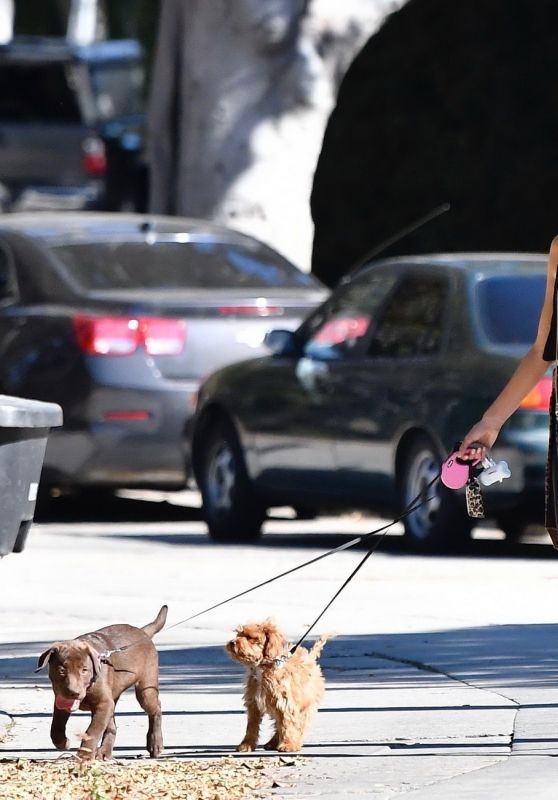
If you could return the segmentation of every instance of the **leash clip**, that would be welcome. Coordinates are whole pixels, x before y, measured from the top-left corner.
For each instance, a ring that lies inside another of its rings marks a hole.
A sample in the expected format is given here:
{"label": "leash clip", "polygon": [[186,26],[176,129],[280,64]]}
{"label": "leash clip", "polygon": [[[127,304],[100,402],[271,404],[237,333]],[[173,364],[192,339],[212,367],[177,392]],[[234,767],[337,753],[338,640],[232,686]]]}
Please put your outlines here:
{"label": "leash clip", "polygon": [[111,664],[110,657],[115,653],[121,652],[126,650],[131,646],[129,645],[128,645],[110,650],[107,650],[99,654],[99,661],[102,663],[106,663]]}

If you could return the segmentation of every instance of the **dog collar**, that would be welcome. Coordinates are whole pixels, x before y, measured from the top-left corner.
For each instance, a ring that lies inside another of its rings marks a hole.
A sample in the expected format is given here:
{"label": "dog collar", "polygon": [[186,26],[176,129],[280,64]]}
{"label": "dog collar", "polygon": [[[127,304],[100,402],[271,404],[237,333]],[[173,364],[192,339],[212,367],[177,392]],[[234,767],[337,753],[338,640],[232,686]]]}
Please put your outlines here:
{"label": "dog collar", "polygon": [[284,667],[286,662],[290,655],[282,655],[266,661],[261,661],[261,666],[273,666],[279,669]]}

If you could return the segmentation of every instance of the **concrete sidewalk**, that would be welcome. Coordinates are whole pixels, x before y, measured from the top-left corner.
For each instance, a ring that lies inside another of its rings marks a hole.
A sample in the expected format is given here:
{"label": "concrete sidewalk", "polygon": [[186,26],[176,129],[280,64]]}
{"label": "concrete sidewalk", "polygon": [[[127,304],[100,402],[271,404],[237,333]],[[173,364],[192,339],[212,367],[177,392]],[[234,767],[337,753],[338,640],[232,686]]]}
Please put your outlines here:
{"label": "concrete sidewalk", "polygon": [[[405,793],[417,800],[485,798],[555,798],[558,788],[558,633],[550,606],[558,576],[556,561],[510,564],[469,560],[434,560],[378,554],[371,577],[361,576],[321,630],[336,628],[344,632],[326,645],[321,661],[328,683],[325,700],[302,750],[269,798],[390,798]],[[319,551],[312,549],[300,553],[263,547],[239,549],[208,546],[193,527],[191,548],[184,533],[158,532],[145,525],[107,534],[95,528],[67,529],[44,527],[27,554],[2,563],[5,606],[0,611],[0,745],[2,758],[58,758],[48,736],[53,696],[45,673],[34,674],[37,656],[56,638],[69,638],[113,619],[117,607],[121,619],[140,625],[152,618],[161,598],[183,611],[187,572],[188,611],[207,605],[209,565],[221,564],[219,597],[239,588],[238,575],[272,574]],[[231,635],[231,615],[237,623],[258,617],[279,591],[266,597],[248,599],[193,626],[168,628],[159,634],[165,758],[214,758],[232,753],[244,734],[245,720],[242,704],[242,670],[225,656],[222,645]],[[292,631],[311,620],[359,554],[349,554],[338,562],[324,563],[313,577],[298,578],[281,598],[281,611]],[[143,756],[147,720],[130,691],[118,703],[116,757]],[[89,717],[79,712],[69,720],[70,739],[75,747]],[[142,576],[149,571],[162,576],[147,604]],[[60,550],[66,551],[64,579],[55,580]],[[501,606],[486,614],[491,593],[502,597]],[[521,575],[524,596],[513,606],[509,598],[517,596],[517,575]],[[94,595],[82,589],[103,570]],[[381,610],[371,623],[369,609]],[[475,598],[467,609],[463,597]],[[180,540],[181,563],[175,558]],[[367,633],[373,624],[380,632]]]}
{"label": "concrete sidewalk", "polygon": [[[459,635],[432,634],[428,636],[340,637],[328,644],[323,660],[328,687],[326,698],[290,778],[293,785],[274,790],[273,797],[345,797],[388,798],[403,792],[421,798],[496,798],[555,797],[558,762],[548,756],[558,756],[558,717],[556,675],[558,652],[546,650],[541,670],[533,666],[545,640],[557,640],[558,631],[535,630],[495,630],[493,641],[479,647],[482,631],[461,631]],[[161,646],[161,686],[164,711],[165,757],[210,758],[231,753],[231,745],[241,740],[245,722],[241,702],[242,672],[225,656],[220,645],[192,646],[179,641]],[[47,643],[39,642],[16,648],[1,647],[2,758],[58,758],[48,738],[52,696],[46,677],[34,676],[35,656]],[[118,706],[117,757],[142,756],[147,721],[132,693],[126,693]],[[86,724],[87,714],[73,714],[69,727],[74,746]]]}

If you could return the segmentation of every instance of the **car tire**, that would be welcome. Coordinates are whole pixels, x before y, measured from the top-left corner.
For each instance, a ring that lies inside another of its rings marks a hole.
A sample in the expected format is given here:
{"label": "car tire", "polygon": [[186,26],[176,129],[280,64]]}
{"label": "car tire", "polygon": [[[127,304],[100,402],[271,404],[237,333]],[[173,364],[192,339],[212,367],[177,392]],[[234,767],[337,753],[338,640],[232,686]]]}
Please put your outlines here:
{"label": "car tire", "polygon": [[529,519],[518,509],[514,509],[501,512],[495,518],[496,525],[506,534],[506,540],[512,543],[516,543],[524,533],[529,523]]}
{"label": "car tire", "polygon": [[211,538],[220,542],[243,542],[256,540],[261,535],[261,528],[266,515],[266,510],[258,497],[248,476],[237,435],[232,424],[226,420],[219,420],[213,427],[206,430],[203,441],[203,450],[200,455],[199,486],[202,497],[202,510]]}
{"label": "car tire", "polygon": [[310,521],[315,519],[319,514],[318,510],[314,508],[307,506],[294,506],[293,509],[295,513],[297,520],[304,521]]}
{"label": "car tire", "polygon": [[431,441],[425,435],[415,439],[404,455],[400,482],[402,506],[403,512],[418,496],[424,501],[422,505],[403,519],[406,542],[413,549],[419,551],[430,551],[438,549],[450,551],[462,548],[470,539],[470,535],[473,525],[465,510],[465,500],[462,495],[448,489],[438,480],[427,490],[428,485],[439,473],[442,459]]}

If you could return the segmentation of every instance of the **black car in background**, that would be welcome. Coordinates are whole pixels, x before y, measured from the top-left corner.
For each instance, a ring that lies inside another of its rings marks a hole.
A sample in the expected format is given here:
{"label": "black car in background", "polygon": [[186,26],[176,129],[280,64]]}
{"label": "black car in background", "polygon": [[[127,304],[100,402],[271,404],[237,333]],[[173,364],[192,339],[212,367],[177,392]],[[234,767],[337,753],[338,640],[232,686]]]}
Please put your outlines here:
{"label": "black car in background", "polygon": [[[418,549],[461,544],[470,534],[473,522],[466,514],[463,492],[448,491],[438,482],[433,490],[427,488],[439,472],[441,462],[496,396],[535,337],[545,289],[546,265],[545,256],[506,254],[467,254],[390,258],[367,266],[345,281],[294,332],[275,330],[266,339],[273,354],[226,367],[209,377],[201,386],[191,435],[193,464],[210,533],[216,540],[233,541],[257,538],[269,507],[283,505],[321,509],[369,509],[394,517],[418,495],[425,502],[404,520],[406,539]],[[513,537],[532,514],[542,515],[551,377],[547,374],[503,428],[492,456],[509,462],[512,478],[483,490],[486,511]]]}
{"label": "black car in background", "polygon": [[142,160],[144,128],[144,82],[143,53],[136,40],[118,40],[98,42],[85,46],[74,45],[63,39],[45,39],[38,37],[20,37],[0,46],[0,205],[5,210],[142,210],[145,203],[145,170]]}
{"label": "black car in background", "polygon": [[42,476],[42,488],[184,488],[188,467],[184,431],[201,378],[221,365],[265,351],[263,339],[274,324],[293,329],[328,293],[316,279],[299,270],[277,252],[250,237],[206,221],[95,212],[39,214],[8,214],[0,219],[0,393],[56,403],[63,409],[64,425],[49,436]]}

